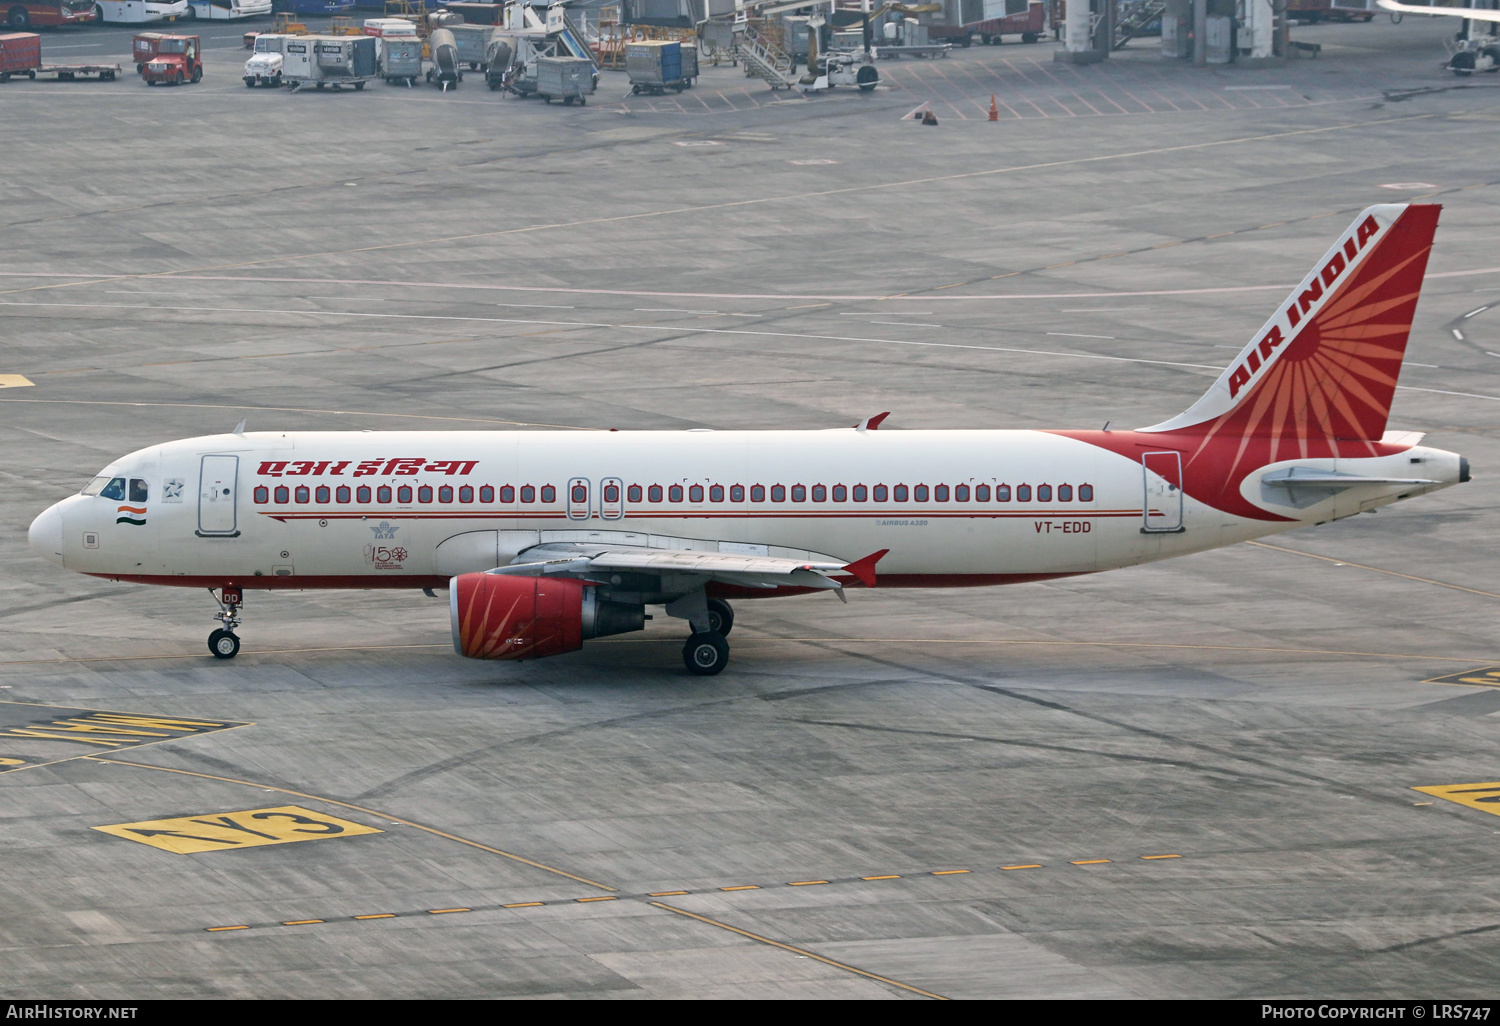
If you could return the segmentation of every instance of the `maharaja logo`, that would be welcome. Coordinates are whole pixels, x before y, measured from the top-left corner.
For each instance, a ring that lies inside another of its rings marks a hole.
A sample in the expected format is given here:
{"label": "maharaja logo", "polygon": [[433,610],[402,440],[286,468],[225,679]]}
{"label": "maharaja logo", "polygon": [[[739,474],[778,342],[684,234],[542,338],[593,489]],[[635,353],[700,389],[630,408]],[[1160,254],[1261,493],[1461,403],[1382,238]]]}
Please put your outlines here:
{"label": "maharaja logo", "polygon": [[120,505],[117,509],[117,513],[122,514],[116,519],[116,524],[130,524],[136,526],[145,526],[147,509],[145,506]]}

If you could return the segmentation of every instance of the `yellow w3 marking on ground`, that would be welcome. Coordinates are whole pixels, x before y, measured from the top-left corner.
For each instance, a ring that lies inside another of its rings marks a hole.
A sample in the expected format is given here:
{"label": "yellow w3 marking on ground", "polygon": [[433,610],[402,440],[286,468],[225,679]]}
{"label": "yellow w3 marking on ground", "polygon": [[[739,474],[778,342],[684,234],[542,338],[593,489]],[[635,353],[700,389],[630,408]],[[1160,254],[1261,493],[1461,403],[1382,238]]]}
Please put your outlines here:
{"label": "yellow w3 marking on ground", "polygon": [[1500,815],[1500,781],[1490,783],[1478,783],[1413,787],[1417,791],[1493,814]]}
{"label": "yellow w3 marking on ground", "polygon": [[293,806],[93,827],[97,830],[179,854],[188,854],[274,844],[381,833],[378,829]]}
{"label": "yellow w3 marking on ground", "polygon": [[1459,684],[1483,686],[1500,687],[1500,666],[1485,666],[1474,670],[1451,674],[1424,680],[1423,683],[1447,684]]}
{"label": "yellow w3 marking on ground", "polygon": [[102,749],[109,751],[131,748],[246,725],[241,723],[95,710],[80,710],[67,707],[5,702],[0,704],[0,773],[27,767],[52,763]]}
{"label": "yellow w3 marking on ground", "polygon": [[35,384],[23,375],[13,374],[0,374],[0,388],[31,387]]}

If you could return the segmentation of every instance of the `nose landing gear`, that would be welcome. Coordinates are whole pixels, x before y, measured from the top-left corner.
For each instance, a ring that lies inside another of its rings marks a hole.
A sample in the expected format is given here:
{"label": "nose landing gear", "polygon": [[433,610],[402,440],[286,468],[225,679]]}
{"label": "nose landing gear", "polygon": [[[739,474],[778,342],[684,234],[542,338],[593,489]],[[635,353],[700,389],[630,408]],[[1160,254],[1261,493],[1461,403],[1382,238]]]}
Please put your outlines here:
{"label": "nose landing gear", "polygon": [[[209,650],[214,657],[220,659],[233,659],[240,649],[240,640],[233,631],[242,623],[238,615],[243,600],[240,588],[226,586],[221,589],[219,596],[214,597],[221,610],[213,616],[224,625],[210,633],[208,640]],[[214,589],[209,589],[212,596]]]}

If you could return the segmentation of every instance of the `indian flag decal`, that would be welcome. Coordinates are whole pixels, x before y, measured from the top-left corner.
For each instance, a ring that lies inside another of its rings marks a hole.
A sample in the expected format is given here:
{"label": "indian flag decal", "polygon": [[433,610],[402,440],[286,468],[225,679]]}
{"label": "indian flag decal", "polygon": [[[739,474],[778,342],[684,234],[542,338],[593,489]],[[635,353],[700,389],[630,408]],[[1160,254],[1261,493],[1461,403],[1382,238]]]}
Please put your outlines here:
{"label": "indian flag decal", "polygon": [[122,515],[117,517],[116,524],[129,524],[137,526],[145,526],[146,522],[145,516],[147,511],[146,507],[122,505],[117,508],[117,512]]}

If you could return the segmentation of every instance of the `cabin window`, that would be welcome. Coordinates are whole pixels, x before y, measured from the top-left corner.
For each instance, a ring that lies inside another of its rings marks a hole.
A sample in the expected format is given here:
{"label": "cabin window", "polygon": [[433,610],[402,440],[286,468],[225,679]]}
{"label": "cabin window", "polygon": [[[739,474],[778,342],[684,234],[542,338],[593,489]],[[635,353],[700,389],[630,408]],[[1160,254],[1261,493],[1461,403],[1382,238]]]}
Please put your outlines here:
{"label": "cabin window", "polygon": [[879,503],[888,501],[888,487],[882,484],[879,484],[873,487],[873,501]]}
{"label": "cabin window", "polygon": [[520,488],[520,501],[527,504],[535,502],[536,496],[536,491],[534,486],[527,485]]}
{"label": "cabin window", "polygon": [[[618,503],[620,499],[620,488],[618,484],[612,482],[605,485],[603,489],[603,501],[610,503]],[[578,498],[578,489],[575,489],[575,501],[584,501],[586,498],[586,491],[582,498]]]}
{"label": "cabin window", "polygon": [[928,499],[929,491],[927,486],[919,484],[913,488],[913,495],[914,501],[921,502],[926,502]]}
{"label": "cabin window", "polygon": [[279,504],[287,504],[290,500],[290,490],[285,486],[278,486],[275,490],[275,502]]}
{"label": "cabin window", "polygon": [[893,488],[893,500],[896,502],[904,502],[908,501],[908,488],[903,484],[899,484]]}
{"label": "cabin window", "polygon": [[756,503],[764,503],[766,496],[766,488],[762,485],[757,484],[751,486],[750,493],[751,502]]}
{"label": "cabin window", "polygon": [[1094,490],[1092,484],[1081,484],[1078,488],[1078,499],[1082,502],[1092,502],[1094,498]]}
{"label": "cabin window", "polygon": [[833,487],[832,492],[833,501],[840,503],[847,501],[848,491],[846,486],[840,484]]}
{"label": "cabin window", "polygon": [[852,491],[853,497],[853,501],[862,503],[867,501],[868,494],[866,486],[859,484],[854,486]]}
{"label": "cabin window", "polygon": [[684,496],[684,491],[681,485],[674,484],[668,487],[668,497],[670,502],[675,503],[682,503]]}
{"label": "cabin window", "polygon": [[827,491],[825,486],[821,485],[813,485],[811,492],[811,497],[813,502],[827,502]]}
{"label": "cabin window", "polygon": [[369,486],[359,486],[356,490],[356,502],[363,504],[368,504],[371,500],[371,490]]}
{"label": "cabin window", "polygon": [[663,488],[659,485],[651,485],[648,491],[649,502],[658,504],[663,501]]}
{"label": "cabin window", "polygon": [[376,493],[377,504],[389,504],[392,500],[392,490],[390,486],[378,486]]}
{"label": "cabin window", "polygon": [[974,491],[974,498],[976,502],[988,502],[990,499],[990,486],[986,484],[980,484],[975,486]]}
{"label": "cabin window", "polygon": [[460,503],[472,503],[474,500],[474,491],[472,486],[468,485],[462,485],[458,490],[458,498]]}
{"label": "cabin window", "polygon": [[1001,484],[996,486],[995,491],[995,498],[997,502],[1007,502],[1011,501],[1011,487],[1007,484]]}
{"label": "cabin window", "polygon": [[725,498],[725,491],[724,486],[716,484],[709,487],[709,497],[711,502],[720,503],[724,502]]}
{"label": "cabin window", "polygon": [[442,503],[449,503],[453,502],[453,488],[449,485],[444,485],[439,487],[438,492],[438,501]]}
{"label": "cabin window", "polygon": [[310,489],[305,485],[296,487],[294,495],[296,503],[303,504],[310,502]]}
{"label": "cabin window", "polygon": [[627,488],[627,498],[630,503],[640,503],[643,499],[643,487],[637,484],[633,484]]}
{"label": "cabin window", "polygon": [[264,486],[257,486],[254,490],[254,502],[257,504],[265,504],[269,502],[269,489]]}
{"label": "cabin window", "polygon": [[[494,501],[495,493],[493,486],[486,485],[479,488],[479,501],[483,503],[490,503]],[[509,486],[502,487],[502,501],[509,502],[513,501],[513,497],[506,497],[505,493],[510,490]]]}
{"label": "cabin window", "polygon": [[798,484],[791,487],[791,501],[798,503],[805,502],[807,498],[807,491],[805,486]]}
{"label": "cabin window", "polygon": [[745,489],[743,485],[731,485],[729,492],[731,502],[736,503],[743,503],[745,500]]}
{"label": "cabin window", "polygon": [[320,504],[326,504],[330,502],[331,496],[331,489],[327,486],[317,486],[315,496],[315,501]]}
{"label": "cabin window", "polygon": [[955,502],[968,502],[970,498],[970,488],[965,484],[961,484],[954,487],[953,497]]}
{"label": "cabin window", "polygon": [[412,503],[412,488],[408,485],[403,485],[397,487],[397,503],[403,505]]}
{"label": "cabin window", "polygon": [[341,485],[336,490],[335,498],[338,503],[347,504],[351,501],[351,490],[349,486],[345,485]]}
{"label": "cabin window", "polygon": [[778,484],[771,487],[770,492],[771,501],[779,503],[786,501],[786,490],[784,486]]}
{"label": "cabin window", "polygon": [[1072,501],[1073,495],[1073,489],[1071,485],[1067,484],[1058,485],[1057,494],[1058,500],[1062,502],[1068,502]]}
{"label": "cabin window", "polygon": [[1048,484],[1042,484],[1037,487],[1037,501],[1042,502],[1048,502],[1052,501],[1052,487]]}
{"label": "cabin window", "polygon": [[701,504],[704,500],[704,490],[701,485],[695,484],[688,488],[689,501],[695,504]]}
{"label": "cabin window", "polygon": [[[507,504],[514,503],[515,499],[515,490],[513,486],[505,485],[500,488],[499,497],[501,502]],[[482,488],[481,493],[481,501],[491,501],[484,497],[484,492]]]}
{"label": "cabin window", "polygon": [[429,485],[423,485],[418,487],[417,494],[418,502],[423,503],[431,503],[433,498],[433,488]]}
{"label": "cabin window", "polygon": [[148,501],[148,485],[146,481],[141,479],[130,479],[129,484],[129,501],[134,502],[143,503]]}
{"label": "cabin window", "polygon": [[1031,486],[1027,484],[1021,484],[1016,487],[1016,499],[1020,502],[1027,502],[1031,501]]}
{"label": "cabin window", "polygon": [[540,498],[543,503],[554,503],[556,500],[556,490],[554,486],[550,485],[545,485],[541,487]]}
{"label": "cabin window", "polygon": [[949,489],[947,485],[939,484],[933,488],[933,500],[936,502],[947,502],[949,499]]}

